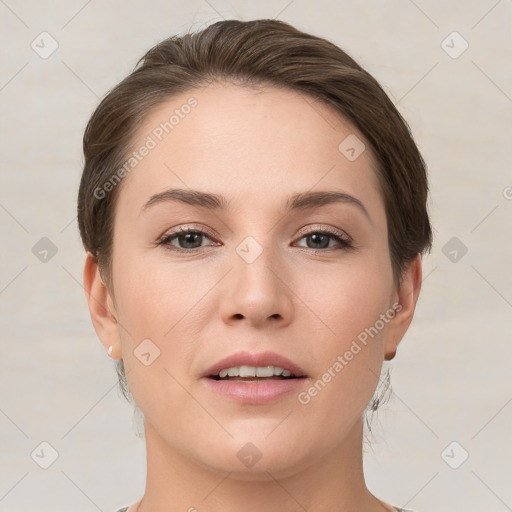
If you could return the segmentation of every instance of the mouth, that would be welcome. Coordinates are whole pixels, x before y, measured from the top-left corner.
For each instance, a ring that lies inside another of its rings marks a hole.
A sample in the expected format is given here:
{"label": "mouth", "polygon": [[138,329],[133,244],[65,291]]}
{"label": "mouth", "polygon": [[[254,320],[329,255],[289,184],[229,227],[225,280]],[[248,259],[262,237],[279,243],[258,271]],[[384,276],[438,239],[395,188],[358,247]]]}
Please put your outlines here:
{"label": "mouth", "polygon": [[290,372],[292,371],[280,367],[271,365],[254,367],[256,366],[241,365],[243,366],[240,366],[221,369],[217,374],[208,376],[215,380],[246,382],[253,382],[273,380],[294,379],[298,377]]}
{"label": "mouth", "polygon": [[245,381],[250,380],[257,381],[263,379],[280,379],[301,378],[307,376],[303,370],[296,364],[289,359],[282,355],[269,351],[258,353],[253,353],[246,351],[242,351],[231,355],[220,360],[204,372],[200,377],[207,377],[216,380],[232,380],[236,379]]}
{"label": "mouth", "polygon": [[247,352],[239,352],[221,360],[205,371],[201,377],[207,388],[222,398],[246,404],[261,405],[277,401],[294,391],[298,391],[304,384],[308,376],[300,367],[285,357],[273,352],[266,352],[255,354]]}

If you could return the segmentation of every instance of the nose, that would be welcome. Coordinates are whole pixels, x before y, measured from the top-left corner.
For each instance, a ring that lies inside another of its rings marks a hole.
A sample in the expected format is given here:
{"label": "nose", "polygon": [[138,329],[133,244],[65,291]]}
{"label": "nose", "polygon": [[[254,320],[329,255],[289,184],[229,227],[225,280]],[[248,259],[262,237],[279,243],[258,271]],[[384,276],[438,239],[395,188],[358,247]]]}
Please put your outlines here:
{"label": "nose", "polygon": [[279,255],[269,249],[264,249],[254,261],[245,258],[243,252],[239,253],[235,251],[231,260],[232,269],[225,280],[221,295],[220,312],[222,319],[225,323],[234,325],[243,322],[252,327],[263,327],[267,324],[274,327],[284,327],[292,322],[294,313],[293,298],[294,293],[290,285],[291,277]]}

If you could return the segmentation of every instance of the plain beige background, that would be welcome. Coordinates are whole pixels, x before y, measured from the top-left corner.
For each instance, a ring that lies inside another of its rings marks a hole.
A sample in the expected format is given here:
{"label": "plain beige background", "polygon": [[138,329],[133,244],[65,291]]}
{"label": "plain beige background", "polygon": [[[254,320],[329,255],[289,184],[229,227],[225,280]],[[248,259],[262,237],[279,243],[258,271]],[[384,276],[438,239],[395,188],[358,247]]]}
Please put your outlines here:
{"label": "plain beige background", "polygon": [[239,1],[215,0],[125,2],[93,0],[49,2],[2,0],[0,4],[1,59],[0,64],[0,228],[1,242],[0,289],[0,512],[111,511],[142,496],[145,479],[144,441],[136,436],[131,408],[119,394],[113,363],[106,355],[93,330],[81,283],[84,258],[76,223],[76,198],[82,165],[81,140],[85,124],[101,97],[128,73],[147,49],[168,36],[198,29],[223,18],[277,18],[337,43],[378,79],[406,118],[428,165],[431,185],[430,209],[435,230],[434,250],[424,260],[424,282],[415,318],[390,367],[394,396],[374,418],[372,444],[365,446],[365,471],[370,491],[388,502],[423,512],[471,512],[512,510],[512,385],[512,274],[510,270],[512,235],[511,119],[512,109],[512,4],[511,0],[434,1],[418,0],[360,1]]}

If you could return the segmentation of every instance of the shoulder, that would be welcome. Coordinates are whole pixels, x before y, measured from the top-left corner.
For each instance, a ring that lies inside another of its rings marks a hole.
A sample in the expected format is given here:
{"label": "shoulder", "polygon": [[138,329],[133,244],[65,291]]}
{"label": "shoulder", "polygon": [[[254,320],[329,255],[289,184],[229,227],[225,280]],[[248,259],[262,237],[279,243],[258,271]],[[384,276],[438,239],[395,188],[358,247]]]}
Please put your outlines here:
{"label": "shoulder", "polygon": [[138,501],[132,503],[115,510],[115,512],[136,512],[139,506],[142,499],[141,497]]}

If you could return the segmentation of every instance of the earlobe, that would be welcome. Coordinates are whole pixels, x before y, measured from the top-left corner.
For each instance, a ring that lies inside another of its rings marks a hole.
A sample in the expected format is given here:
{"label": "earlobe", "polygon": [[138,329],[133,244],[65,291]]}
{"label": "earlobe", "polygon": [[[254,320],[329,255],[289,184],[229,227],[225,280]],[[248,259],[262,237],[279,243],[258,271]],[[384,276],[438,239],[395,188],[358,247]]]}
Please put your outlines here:
{"label": "earlobe", "polygon": [[105,349],[112,358],[117,359],[121,358],[120,342],[117,315],[114,304],[107,287],[103,281],[99,272],[97,260],[90,252],[87,252],[84,268],[83,277],[85,294],[87,300],[92,322],[97,335]]}
{"label": "earlobe", "polygon": [[419,252],[412,261],[408,262],[402,276],[402,281],[400,285],[397,289],[396,298],[397,307],[395,309],[395,314],[389,326],[389,330],[385,348],[385,360],[392,360],[395,356],[398,345],[405,334],[413,318],[421,287],[422,277],[422,268],[421,255]]}

